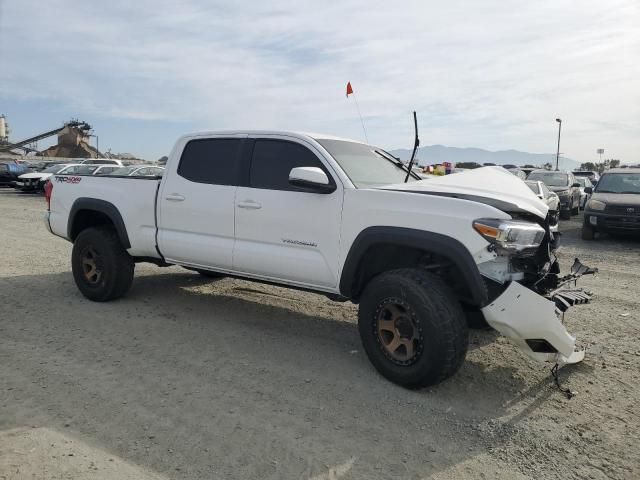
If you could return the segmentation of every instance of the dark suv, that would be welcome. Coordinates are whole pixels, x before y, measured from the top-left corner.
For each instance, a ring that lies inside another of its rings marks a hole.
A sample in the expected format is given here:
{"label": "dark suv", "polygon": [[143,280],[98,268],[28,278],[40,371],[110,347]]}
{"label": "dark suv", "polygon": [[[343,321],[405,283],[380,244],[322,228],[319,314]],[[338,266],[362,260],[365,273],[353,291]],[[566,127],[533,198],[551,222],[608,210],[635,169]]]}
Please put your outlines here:
{"label": "dark suv", "polygon": [[17,180],[18,176],[29,172],[31,170],[26,166],[22,164],[17,164],[13,162],[9,163],[0,163],[0,186],[12,186],[15,181]]}
{"label": "dark suv", "polygon": [[[592,195],[586,205],[582,233],[582,238],[586,240],[593,240],[595,232],[604,231],[616,233],[633,232],[640,232],[640,168],[625,168],[623,169],[612,169],[603,174],[594,190],[590,188]],[[586,187],[585,193],[590,193]]]}
{"label": "dark suv", "polygon": [[558,195],[560,202],[560,218],[566,220],[570,219],[571,215],[576,215],[579,213],[580,201],[580,186],[572,172],[562,171],[534,170],[527,177],[527,181],[542,181],[550,190]]}

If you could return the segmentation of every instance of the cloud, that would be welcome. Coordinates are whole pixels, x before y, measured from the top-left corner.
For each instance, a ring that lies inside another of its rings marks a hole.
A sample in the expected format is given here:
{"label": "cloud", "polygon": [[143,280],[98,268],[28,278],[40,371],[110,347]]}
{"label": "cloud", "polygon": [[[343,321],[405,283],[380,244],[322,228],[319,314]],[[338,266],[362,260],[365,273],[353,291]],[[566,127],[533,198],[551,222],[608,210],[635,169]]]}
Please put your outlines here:
{"label": "cloud", "polygon": [[343,96],[347,79],[353,83],[372,142],[390,147],[405,146],[412,140],[410,111],[418,110],[424,142],[495,149],[512,148],[534,151],[554,151],[556,116],[563,116],[563,152],[574,158],[591,159],[602,145],[617,156],[637,157],[640,145],[640,90],[637,86],[640,49],[640,5],[634,0],[582,1],[579,8],[568,0],[505,3],[492,0],[477,4],[455,0],[447,2],[414,1],[398,3],[348,0],[323,4],[307,1],[237,2],[181,1],[135,1],[87,2],[23,0],[4,4],[0,38],[0,56],[13,68],[0,70],[0,97],[51,100],[64,104],[76,116],[103,116],[128,119],[185,121],[204,129],[253,128],[281,128],[318,131],[363,138],[353,103]]}

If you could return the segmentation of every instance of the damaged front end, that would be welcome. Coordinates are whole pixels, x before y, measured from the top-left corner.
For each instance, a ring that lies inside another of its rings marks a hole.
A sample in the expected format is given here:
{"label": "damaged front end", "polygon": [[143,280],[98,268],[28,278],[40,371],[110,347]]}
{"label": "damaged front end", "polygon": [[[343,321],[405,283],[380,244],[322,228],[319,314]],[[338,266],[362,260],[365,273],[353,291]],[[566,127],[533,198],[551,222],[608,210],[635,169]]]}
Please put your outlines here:
{"label": "damaged front end", "polygon": [[[481,311],[489,325],[510,339],[532,358],[539,361],[548,361],[561,364],[580,362],[584,357],[584,350],[576,348],[576,338],[567,331],[563,324],[564,314],[571,306],[587,303],[591,300],[591,294],[575,287],[577,279],[584,275],[595,274],[597,270],[585,266],[576,258],[569,275],[561,276],[555,252],[558,241],[558,234],[551,231],[548,221],[540,221],[534,217],[520,215],[512,221],[502,221],[497,232],[490,230],[497,225],[482,218],[474,223],[474,228],[490,242],[488,249],[493,254],[493,258],[478,265],[489,287],[490,301]],[[529,228],[512,235],[508,229],[510,224],[516,228],[527,223]],[[509,243],[509,234],[513,237]]]}

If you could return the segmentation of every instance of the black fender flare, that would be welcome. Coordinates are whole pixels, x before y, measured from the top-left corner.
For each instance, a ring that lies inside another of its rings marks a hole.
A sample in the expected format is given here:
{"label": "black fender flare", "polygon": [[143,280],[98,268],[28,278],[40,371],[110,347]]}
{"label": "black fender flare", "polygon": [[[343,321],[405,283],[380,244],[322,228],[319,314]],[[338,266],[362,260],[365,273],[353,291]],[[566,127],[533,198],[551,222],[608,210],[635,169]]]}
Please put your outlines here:
{"label": "black fender flare", "polygon": [[100,212],[110,219],[114,226],[120,241],[125,249],[131,248],[131,246],[125,224],[119,211],[115,205],[107,201],[99,199],[84,197],[80,197],[75,200],[70,210],[67,228],[67,236],[72,242],[79,232],[76,232],[74,226],[77,214],[81,211],[91,211]]}
{"label": "black fender flare", "polygon": [[340,280],[339,288],[342,295],[351,298],[358,295],[357,274],[360,263],[369,248],[377,244],[388,244],[434,252],[447,258],[459,269],[469,290],[474,305],[480,307],[485,306],[488,302],[487,287],[471,254],[465,246],[458,240],[452,237],[438,233],[402,227],[382,226],[375,226],[367,228],[360,232],[352,244],[345,261]]}

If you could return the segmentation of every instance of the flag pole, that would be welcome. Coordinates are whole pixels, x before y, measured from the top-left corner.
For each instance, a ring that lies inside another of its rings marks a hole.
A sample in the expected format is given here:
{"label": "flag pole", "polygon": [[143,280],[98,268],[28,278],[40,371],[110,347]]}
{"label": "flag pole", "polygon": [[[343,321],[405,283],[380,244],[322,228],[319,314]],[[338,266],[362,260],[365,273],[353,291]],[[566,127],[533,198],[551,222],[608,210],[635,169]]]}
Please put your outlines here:
{"label": "flag pole", "polygon": [[363,119],[360,111],[358,102],[350,82],[348,82],[347,85],[346,95],[348,99],[350,94],[351,95],[353,96],[359,118],[360,118],[366,142],[367,143],[369,143],[367,134]]}
{"label": "flag pole", "polygon": [[365,126],[363,120],[355,94],[353,94],[353,96],[356,107],[359,117],[361,121],[362,126],[364,133],[365,139],[368,145],[369,142]]}

